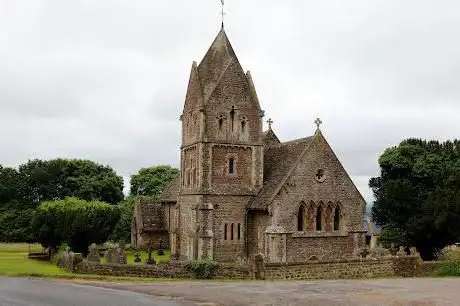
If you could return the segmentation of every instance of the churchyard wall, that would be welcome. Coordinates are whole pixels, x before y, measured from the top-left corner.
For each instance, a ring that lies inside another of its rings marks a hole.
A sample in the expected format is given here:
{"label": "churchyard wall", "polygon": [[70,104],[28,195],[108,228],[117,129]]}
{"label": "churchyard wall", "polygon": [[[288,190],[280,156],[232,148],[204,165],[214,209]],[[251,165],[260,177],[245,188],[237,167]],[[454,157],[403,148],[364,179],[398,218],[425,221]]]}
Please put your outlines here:
{"label": "churchyard wall", "polygon": [[[261,269],[254,266],[225,263],[220,263],[218,268],[211,278],[216,279],[254,279],[257,274],[259,279],[276,280],[335,279],[375,278],[392,277],[406,277],[425,276],[439,265],[430,263],[424,264],[418,256],[409,256],[399,257],[395,256],[376,259],[361,259],[321,262],[313,262],[290,264],[266,263]],[[195,278],[194,274],[186,270],[183,262],[173,262],[165,264],[148,265],[144,264],[131,265],[111,264],[102,264],[94,262],[83,261],[74,266],[74,272],[81,274],[97,274],[101,275],[158,278]]]}

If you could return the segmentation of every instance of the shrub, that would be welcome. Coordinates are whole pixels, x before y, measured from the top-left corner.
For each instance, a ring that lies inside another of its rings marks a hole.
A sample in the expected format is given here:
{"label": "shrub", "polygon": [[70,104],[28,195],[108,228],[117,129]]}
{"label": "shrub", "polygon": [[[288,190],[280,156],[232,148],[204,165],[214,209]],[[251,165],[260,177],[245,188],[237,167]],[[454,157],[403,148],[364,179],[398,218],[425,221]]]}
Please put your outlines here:
{"label": "shrub", "polygon": [[115,225],[118,221],[120,214],[118,207],[102,202],[89,202],[75,198],[68,198],[64,200],[44,202],[37,208],[32,222],[32,226],[37,236],[39,242],[45,247],[49,247],[55,250],[63,243],[67,243],[76,252],[82,253],[86,255],[88,251],[88,246],[92,243],[101,243],[107,240]]}
{"label": "shrub", "polygon": [[439,269],[437,273],[440,276],[460,276],[460,249],[453,247],[447,247],[440,252],[438,256],[438,260],[443,261],[443,263]]}
{"label": "shrub", "polygon": [[199,260],[195,261],[192,261],[188,263],[187,263],[185,267],[187,271],[193,272],[198,279],[208,279],[212,277],[212,276],[216,271],[218,267],[218,263],[216,261],[208,260]]}

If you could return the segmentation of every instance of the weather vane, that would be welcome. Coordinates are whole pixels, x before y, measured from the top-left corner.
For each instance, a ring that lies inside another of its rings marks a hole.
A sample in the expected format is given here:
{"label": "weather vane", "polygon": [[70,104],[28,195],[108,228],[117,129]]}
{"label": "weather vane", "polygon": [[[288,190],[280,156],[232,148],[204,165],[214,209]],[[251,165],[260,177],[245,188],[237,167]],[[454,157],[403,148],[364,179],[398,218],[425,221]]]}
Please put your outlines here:
{"label": "weather vane", "polygon": [[224,0],[221,0],[221,11],[222,29],[224,26],[224,15],[226,15],[225,11],[224,10],[224,4],[225,6]]}

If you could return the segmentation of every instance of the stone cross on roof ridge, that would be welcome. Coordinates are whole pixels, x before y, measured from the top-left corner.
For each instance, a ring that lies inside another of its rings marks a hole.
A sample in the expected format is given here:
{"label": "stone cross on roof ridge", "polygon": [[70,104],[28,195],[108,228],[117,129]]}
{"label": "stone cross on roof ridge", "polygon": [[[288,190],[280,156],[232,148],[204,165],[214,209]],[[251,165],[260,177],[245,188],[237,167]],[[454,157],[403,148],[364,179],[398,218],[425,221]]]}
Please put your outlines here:
{"label": "stone cross on roof ridge", "polygon": [[268,128],[271,129],[271,125],[275,122],[270,118],[266,121],[268,124]]}
{"label": "stone cross on roof ridge", "polygon": [[319,118],[315,118],[317,119],[313,122],[316,124],[317,128],[318,131],[320,129],[320,125],[323,123],[321,119]]}

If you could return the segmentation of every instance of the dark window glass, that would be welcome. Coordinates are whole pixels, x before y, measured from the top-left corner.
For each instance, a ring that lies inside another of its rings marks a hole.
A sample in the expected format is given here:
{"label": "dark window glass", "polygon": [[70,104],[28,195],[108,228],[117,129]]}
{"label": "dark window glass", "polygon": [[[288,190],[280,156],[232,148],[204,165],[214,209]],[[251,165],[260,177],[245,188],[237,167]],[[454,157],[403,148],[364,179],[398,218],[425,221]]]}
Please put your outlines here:
{"label": "dark window glass", "polygon": [[319,206],[317,210],[316,223],[316,229],[317,231],[321,231],[322,229],[322,208],[320,207]]}
{"label": "dark window glass", "polygon": [[227,225],[225,222],[224,227],[224,240],[227,240]]}
{"label": "dark window glass", "polygon": [[234,225],[232,222],[230,229],[230,239],[233,240],[234,240]]}
{"label": "dark window glass", "polygon": [[228,170],[229,174],[233,174],[234,172],[234,158],[230,158],[229,161]]}
{"label": "dark window glass", "polygon": [[240,240],[241,238],[241,228],[240,223],[238,223],[237,228],[237,239]]}
{"label": "dark window glass", "polygon": [[298,212],[298,216],[297,231],[304,231],[304,220],[305,210],[303,205],[301,205]]}

